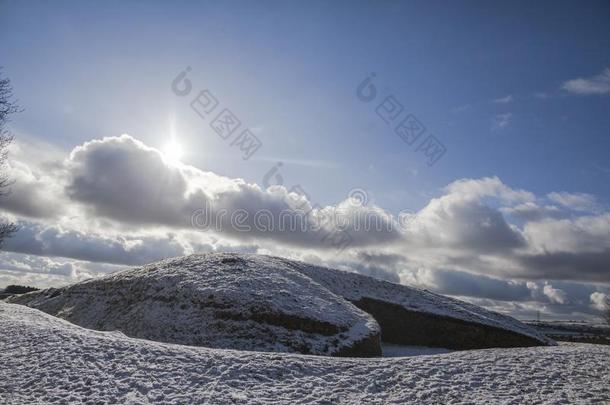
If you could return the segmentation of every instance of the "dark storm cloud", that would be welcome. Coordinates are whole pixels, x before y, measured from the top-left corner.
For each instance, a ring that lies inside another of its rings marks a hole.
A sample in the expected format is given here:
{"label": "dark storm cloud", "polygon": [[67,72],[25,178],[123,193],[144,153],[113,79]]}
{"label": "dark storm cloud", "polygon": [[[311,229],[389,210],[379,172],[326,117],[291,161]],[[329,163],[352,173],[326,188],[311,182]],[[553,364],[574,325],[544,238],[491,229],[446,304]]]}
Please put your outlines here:
{"label": "dark storm cloud", "polygon": [[515,275],[523,278],[536,279],[551,279],[610,283],[610,250],[606,250],[601,252],[556,252],[539,254],[521,255],[517,256],[518,262],[522,265],[523,271]]}
{"label": "dark storm cloud", "polygon": [[61,212],[61,209],[65,202],[62,195],[58,195],[57,192],[60,187],[58,178],[54,178],[49,175],[48,171],[38,170],[33,170],[27,165],[23,163],[11,161],[7,166],[7,176],[11,182],[7,190],[2,191],[8,193],[0,198],[0,207],[5,210],[19,215],[34,218],[49,218],[54,217]]}
{"label": "dark storm cloud", "polygon": [[452,270],[436,270],[432,272],[432,282],[437,290],[443,294],[484,298],[507,301],[521,301],[531,299],[531,291],[524,282],[514,282],[481,275],[477,275],[465,272]]}
{"label": "dark storm cloud", "polygon": [[18,232],[12,237],[6,240],[3,249],[7,251],[44,256],[56,256],[88,261],[117,264],[134,265],[144,264],[164,258],[183,255],[185,251],[183,246],[177,241],[167,237],[156,237],[148,236],[137,238],[108,237],[75,231],[73,230],[65,231],[53,226],[47,226],[25,222],[20,222]]}
{"label": "dark storm cloud", "polygon": [[89,142],[75,149],[70,156],[68,163],[69,173],[69,180],[66,190],[69,197],[84,204],[93,210],[94,214],[128,223],[147,224],[180,225],[185,226],[189,223],[190,213],[200,207],[206,197],[200,193],[187,194],[188,181],[177,167],[167,165],[157,151],[128,136],[123,136],[118,138],[108,138]]}

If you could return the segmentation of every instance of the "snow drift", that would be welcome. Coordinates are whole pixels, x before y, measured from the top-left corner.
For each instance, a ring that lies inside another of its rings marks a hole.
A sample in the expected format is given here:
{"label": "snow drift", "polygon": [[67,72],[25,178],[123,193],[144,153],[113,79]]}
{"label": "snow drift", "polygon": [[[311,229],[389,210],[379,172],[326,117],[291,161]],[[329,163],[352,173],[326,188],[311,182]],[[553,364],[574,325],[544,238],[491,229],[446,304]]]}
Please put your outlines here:
{"label": "snow drift", "polygon": [[130,336],[165,342],[220,348],[342,356],[376,356],[381,354],[380,339],[388,343],[462,349],[548,345],[555,343],[531,328],[512,318],[460,301],[422,290],[378,280],[365,276],[270,256],[234,254],[204,254],[166,260],[58,289],[50,289],[9,298],[8,302],[23,304],[65,319],[83,327],[101,330],[118,330]]}
{"label": "snow drift", "polygon": [[178,404],[193,403],[218,404],[407,404],[508,404],[576,404],[610,402],[610,346],[581,344],[562,344],[558,346],[505,349],[471,350],[438,355],[403,358],[359,359],[226,350],[168,344],[127,337],[120,333],[89,330],[31,308],[0,302],[0,403],[14,405],[42,403]]}

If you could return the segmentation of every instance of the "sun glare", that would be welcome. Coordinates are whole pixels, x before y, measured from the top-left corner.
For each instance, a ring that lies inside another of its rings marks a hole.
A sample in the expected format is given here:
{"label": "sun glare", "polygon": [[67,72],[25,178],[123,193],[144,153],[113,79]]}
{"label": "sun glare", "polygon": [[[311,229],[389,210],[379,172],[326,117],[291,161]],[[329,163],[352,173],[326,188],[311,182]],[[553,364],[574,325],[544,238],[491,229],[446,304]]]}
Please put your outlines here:
{"label": "sun glare", "polygon": [[169,118],[169,142],[165,144],[162,150],[162,154],[167,161],[174,162],[179,162],[183,156],[183,149],[181,145],[177,142],[175,117],[172,113]]}
{"label": "sun glare", "polygon": [[179,162],[183,155],[183,151],[181,145],[174,140],[172,140],[165,145],[162,151],[165,158],[169,161],[174,162]]}

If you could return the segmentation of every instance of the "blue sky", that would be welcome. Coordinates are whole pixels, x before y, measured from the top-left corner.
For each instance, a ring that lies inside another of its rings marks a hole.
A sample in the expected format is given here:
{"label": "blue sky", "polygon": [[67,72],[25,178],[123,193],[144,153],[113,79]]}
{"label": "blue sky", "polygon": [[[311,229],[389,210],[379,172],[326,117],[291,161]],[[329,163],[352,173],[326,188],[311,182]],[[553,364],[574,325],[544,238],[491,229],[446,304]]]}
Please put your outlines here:
{"label": "blue sky", "polygon": [[[568,193],[591,202],[589,215],[604,215],[610,198],[610,72],[610,5],[606,2],[539,2],[341,1],[113,2],[35,2],[0,1],[0,63],[25,111],[14,117],[10,127],[20,141],[47,143],[65,154],[91,140],[128,134],[149,147],[162,150],[170,138],[170,122],[175,122],[175,136],[184,151],[181,162],[199,169],[261,185],[265,175],[280,160],[284,186],[302,185],[312,203],[337,204],[354,188],[365,190],[371,203],[396,216],[401,210],[417,212],[428,207],[432,198],[448,194],[445,187],[460,179],[496,178],[513,190],[526,190],[538,197],[537,205],[558,203],[548,193]],[[177,97],[171,90],[172,80],[189,65],[194,91],[208,89],[260,139],[263,146],[247,161],[188,106],[191,97]],[[431,167],[424,155],[402,141],[375,113],[376,105],[391,94],[441,142],[448,152]],[[356,87],[373,71],[379,95],[373,103],[363,103],[356,95]],[[510,225],[524,225],[501,202],[486,202],[502,212]]]}
{"label": "blue sky", "polygon": [[[229,150],[169,89],[169,81],[186,66],[192,66],[197,85],[210,89],[249,126],[259,128],[264,147],[259,155],[272,160],[313,160],[332,164],[334,168],[286,164],[287,176],[304,185],[320,201],[329,203],[343,197],[351,187],[367,188],[379,203],[394,209],[419,208],[426,200],[417,194],[431,194],[457,177],[498,176],[512,185],[543,193],[559,190],[594,193],[607,202],[609,196],[610,98],[603,96],[574,96],[560,89],[566,80],[598,74],[610,64],[610,7],[604,2],[574,2],[491,4],[484,2],[228,2],[207,4],[148,2],[3,2],[1,56],[4,69],[26,111],[14,120],[15,129],[69,147],[96,136],[129,133],[153,145],[162,144],[171,114],[175,114],[182,144],[188,145],[187,162],[228,175],[259,181],[271,163],[260,159],[244,162]],[[448,147],[448,154],[432,169],[380,121],[371,108],[355,99],[355,87],[372,71],[384,93],[392,94]],[[512,114],[505,128],[494,129],[494,118],[500,114]],[[512,95],[511,103],[491,102]]]}

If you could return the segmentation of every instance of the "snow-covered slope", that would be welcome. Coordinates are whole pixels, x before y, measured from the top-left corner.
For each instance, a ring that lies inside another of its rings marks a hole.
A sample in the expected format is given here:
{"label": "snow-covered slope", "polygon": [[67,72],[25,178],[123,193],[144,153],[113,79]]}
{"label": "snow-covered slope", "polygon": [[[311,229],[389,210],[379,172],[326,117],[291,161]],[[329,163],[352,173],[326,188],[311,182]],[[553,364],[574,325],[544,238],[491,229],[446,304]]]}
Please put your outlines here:
{"label": "snow-covered slope", "polygon": [[501,404],[516,403],[581,404],[610,402],[610,346],[574,344],[545,347],[475,350],[406,358],[353,359],[212,349],[168,344],[129,338],[117,332],[101,332],[85,329],[30,308],[0,302],[0,403],[14,405],[37,403],[99,403],[168,404],[177,403],[251,404],[338,403],[351,404],[460,403]]}
{"label": "snow-covered slope", "polygon": [[382,354],[379,342],[379,327],[373,318],[341,297],[337,296],[278,259],[264,256],[227,254],[206,254],[165,260],[142,267],[122,271],[100,278],[86,281],[58,289],[50,289],[10,298],[9,302],[24,304],[62,318],[86,328],[109,331],[118,330],[129,336],[164,342],[220,348],[329,355],[375,356]]}
{"label": "snow-covered slope", "polygon": [[101,330],[119,330],[130,336],[174,343],[222,348],[335,355],[367,356],[380,354],[379,336],[388,343],[462,349],[546,345],[555,343],[532,328],[510,317],[486,310],[480,307],[423,290],[379,280],[358,274],[316,266],[283,258],[259,255],[213,253],[170,259],[59,289],[52,289],[11,298],[9,302],[24,304],[71,321],[81,326]]}
{"label": "snow-covered slope", "polygon": [[553,341],[529,326],[509,316],[487,310],[481,307],[459,300],[433,293],[429,291],[389,282],[354,273],[322,267],[285,259],[279,259],[296,270],[316,281],[334,293],[354,302],[360,302],[364,299],[373,299],[384,303],[395,304],[402,307],[408,311],[436,315],[455,319],[470,323],[484,325],[530,337],[541,344],[554,344]]}

